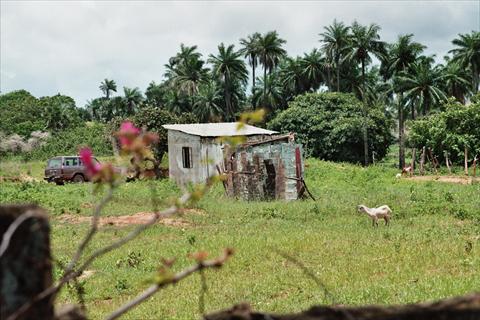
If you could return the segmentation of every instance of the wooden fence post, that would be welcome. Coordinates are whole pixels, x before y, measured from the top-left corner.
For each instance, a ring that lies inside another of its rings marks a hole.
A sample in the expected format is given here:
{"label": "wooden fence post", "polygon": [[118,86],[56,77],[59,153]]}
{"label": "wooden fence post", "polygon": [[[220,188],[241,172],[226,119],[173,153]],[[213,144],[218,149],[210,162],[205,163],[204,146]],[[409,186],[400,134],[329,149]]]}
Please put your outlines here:
{"label": "wooden fence post", "polygon": [[425,158],[426,148],[427,147],[423,146],[420,160],[420,174],[423,175],[424,175],[424,170]]}
{"label": "wooden fence post", "polygon": [[464,167],[465,175],[467,176],[469,175],[468,168],[468,151],[467,147],[465,147],[464,152]]}
{"label": "wooden fence post", "polygon": [[474,155],[476,156],[474,157],[472,165],[473,169],[473,177],[476,177],[476,167],[477,163],[478,155]]}
{"label": "wooden fence post", "polygon": [[412,148],[412,158],[411,165],[410,165],[412,170],[413,171],[411,171],[413,175],[415,175],[415,171],[416,155],[416,148]]}
{"label": "wooden fence post", "polygon": [[445,160],[446,164],[449,174],[452,174],[451,167],[449,163],[448,152],[446,151],[444,151],[445,156]]}
{"label": "wooden fence post", "polygon": [[[52,285],[52,269],[50,247],[50,229],[46,212],[38,206],[32,205],[8,205],[0,207],[0,232],[1,236],[0,255],[0,319],[5,319],[23,305],[31,300],[41,292]],[[53,302],[51,296],[37,302],[18,319],[24,320],[29,319],[53,319],[54,315]]]}

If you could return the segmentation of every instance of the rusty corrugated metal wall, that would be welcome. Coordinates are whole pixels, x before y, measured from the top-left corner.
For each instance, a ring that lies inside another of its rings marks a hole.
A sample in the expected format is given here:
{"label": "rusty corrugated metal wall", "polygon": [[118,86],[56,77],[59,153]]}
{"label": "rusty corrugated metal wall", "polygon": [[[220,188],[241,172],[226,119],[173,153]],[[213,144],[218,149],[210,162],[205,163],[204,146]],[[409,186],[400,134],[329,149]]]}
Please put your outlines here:
{"label": "rusty corrugated metal wall", "polygon": [[[241,146],[234,151],[227,152],[225,159],[225,167],[227,176],[226,187],[227,194],[231,196],[247,200],[254,200],[277,199],[293,200],[298,199],[300,191],[299,182],[304,169],[302,157],[302,149],[301,145],[291,142],[279,141],[275,142],[255,145]],[[296,154],[300,155],[300,161],[297,160]]]}

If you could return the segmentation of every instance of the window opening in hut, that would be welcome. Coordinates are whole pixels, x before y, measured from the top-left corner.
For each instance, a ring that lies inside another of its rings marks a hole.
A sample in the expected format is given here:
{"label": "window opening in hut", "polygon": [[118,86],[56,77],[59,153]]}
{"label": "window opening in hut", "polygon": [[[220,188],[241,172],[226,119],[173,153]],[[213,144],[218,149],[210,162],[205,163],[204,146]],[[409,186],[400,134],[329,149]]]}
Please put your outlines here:
{"label": "window opening in hut", "polygon": [[183,168],[192,168],[192,156],[191,147],[182,147],[182,152]]}

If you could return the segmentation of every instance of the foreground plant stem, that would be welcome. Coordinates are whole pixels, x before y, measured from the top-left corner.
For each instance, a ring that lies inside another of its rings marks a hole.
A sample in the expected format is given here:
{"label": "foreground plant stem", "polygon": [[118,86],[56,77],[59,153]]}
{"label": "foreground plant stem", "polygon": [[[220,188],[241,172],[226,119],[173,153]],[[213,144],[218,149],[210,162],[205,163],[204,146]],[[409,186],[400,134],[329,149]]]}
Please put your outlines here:
{"label": "foreground plant stem", "polygon": [[116,319],[153,295],[158,291],[163,288],[171,284],[174,284],[192,274],[199,271],[201,272],[205,269],[210,268],[218,268],[222,266],[232,254],[232,252],[230,249],[226,249],[223,255],[215,259],[201,262],[173,275],[173,276],[151,286],[144,291],[134,299],[130,301],[122,306],[105,318],[105,320],[111,320]]}

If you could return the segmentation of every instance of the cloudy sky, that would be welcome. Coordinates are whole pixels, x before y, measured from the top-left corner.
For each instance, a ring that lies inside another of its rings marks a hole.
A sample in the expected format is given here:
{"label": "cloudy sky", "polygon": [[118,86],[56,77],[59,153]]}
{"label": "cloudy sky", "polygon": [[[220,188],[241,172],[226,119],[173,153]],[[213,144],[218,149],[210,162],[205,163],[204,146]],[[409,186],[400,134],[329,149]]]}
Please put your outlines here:
{"label": "cloudy sky", "polygon": [[59,93],[73,97],[79,106],[83,106],[87,100],[102,95],[97,86],[105,78],[114,79],[119,87],[137,87],[144,90],[152,80],[159,82],[164,72],[164,65],[177,51],[180,44],[197,45],[204,55],[215,52],[219,43],[238,44],[239,39],[257,31],[261,32],[276,30],[287,41],[286,48],[290,55],[299,55],[318,46],[319,33],[336,18],[347,23],[356,20],[364,24],[375,22],[382,27],[381,36],[384,41],[393,42],[398,34],[413,33],[416,40],[428,46],[428,53],[443,57],[451,47],[451,41],[458,34],[480,29],[480,1],[276,1],[255,1],[171,2],[149,1],[1,1],[0,58],[0,89],[2,93],[25,88],[37,97]]}

